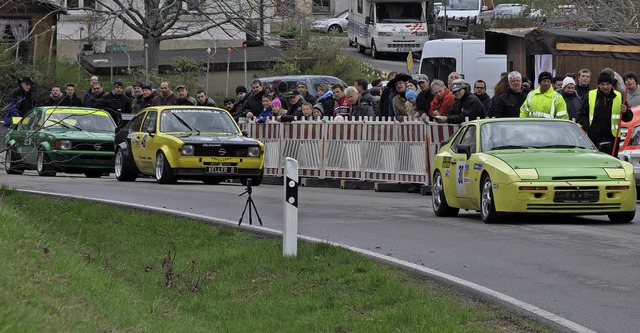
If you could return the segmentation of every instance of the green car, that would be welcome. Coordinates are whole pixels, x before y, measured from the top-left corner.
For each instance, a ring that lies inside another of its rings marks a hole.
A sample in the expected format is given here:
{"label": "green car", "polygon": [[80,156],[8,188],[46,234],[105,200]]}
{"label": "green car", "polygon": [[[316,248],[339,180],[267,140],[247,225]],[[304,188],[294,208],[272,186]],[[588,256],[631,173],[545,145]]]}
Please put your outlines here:
{"label": "green car", "polygon": [[97,109],[76,107],[37,107],[28,112],[23,118],[15,117],[5,139],[7,149],[5,157],[5,171],[9,174],[22,174],[25,170],[32,169],[37,170],[39,176],[55,176],[57,172],[74,173],[82,173],[87,177],[96,178],[114,171],[114,138],[116,125],[109,114],[105,111]]}

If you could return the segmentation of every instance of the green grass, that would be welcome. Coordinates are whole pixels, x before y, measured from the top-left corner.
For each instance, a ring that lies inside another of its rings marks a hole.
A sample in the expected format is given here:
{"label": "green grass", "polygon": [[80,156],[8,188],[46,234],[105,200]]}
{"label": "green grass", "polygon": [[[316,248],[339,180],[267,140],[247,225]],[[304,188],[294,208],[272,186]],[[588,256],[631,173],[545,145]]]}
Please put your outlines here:
{"label": "green grass", "polygon": [[0,332],[95,332],[100,331],[155,332],[547,332],[545,328],[422,278],[382,264],[349,251],[324,244],[299,243],[297,259],[283,258],[281,240],[223,227],[214,227],[203,222],[104,205],[93,202],[35,196],[1,188],[0,196]]}

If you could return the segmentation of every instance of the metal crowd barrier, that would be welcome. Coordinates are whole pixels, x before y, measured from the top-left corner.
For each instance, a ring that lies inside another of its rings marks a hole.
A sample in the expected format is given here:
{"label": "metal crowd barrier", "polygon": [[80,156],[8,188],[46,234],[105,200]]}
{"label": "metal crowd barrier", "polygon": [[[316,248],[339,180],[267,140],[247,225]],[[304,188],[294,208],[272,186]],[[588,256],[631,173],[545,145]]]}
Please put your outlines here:
{"label": "metal crowd barrier", "polygon": [[448,139],[458,129],[459,125],[428,123],[418,120],[408,120],[401,122],[393,120],[335,120],[280,122],[271,119],[265,123],[256,123],[241,119],[239,125],[252,137],[265,143],[265,176],[283,176],[285,158],[290,157],[299,161],[299,176],[308,178],[377,181],[396,183],[411,183],[430,184],[430,162],[434,157],[441,142]]}

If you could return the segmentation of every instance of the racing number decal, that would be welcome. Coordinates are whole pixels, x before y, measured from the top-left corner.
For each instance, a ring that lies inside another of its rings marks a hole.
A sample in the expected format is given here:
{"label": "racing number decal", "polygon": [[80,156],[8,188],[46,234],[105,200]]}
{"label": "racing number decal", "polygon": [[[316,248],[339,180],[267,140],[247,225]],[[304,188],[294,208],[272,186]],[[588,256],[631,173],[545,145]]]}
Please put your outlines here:
{"label": "racing number decal", "polygon": [[464,161],[458,161],[456,164],[456,189],[459,194],[464,195],[466,194],[465,183],[464,179],[466,168],[467,170],[468,166]]}

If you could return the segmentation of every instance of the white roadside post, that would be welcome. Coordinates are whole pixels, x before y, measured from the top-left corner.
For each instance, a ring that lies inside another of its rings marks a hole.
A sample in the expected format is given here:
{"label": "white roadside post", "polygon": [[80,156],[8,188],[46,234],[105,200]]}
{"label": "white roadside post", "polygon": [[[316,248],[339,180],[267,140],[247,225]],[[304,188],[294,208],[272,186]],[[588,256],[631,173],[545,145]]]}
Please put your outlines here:
{"label": "white roadside post", "polygon": [[283,252],[283,257],[297,257],[297,241],[298,219],[298,185],[299,181],[298,174],[298,161],[287,156],[285,160],[284,196],[285,200],[283,210],[284,208]]}

